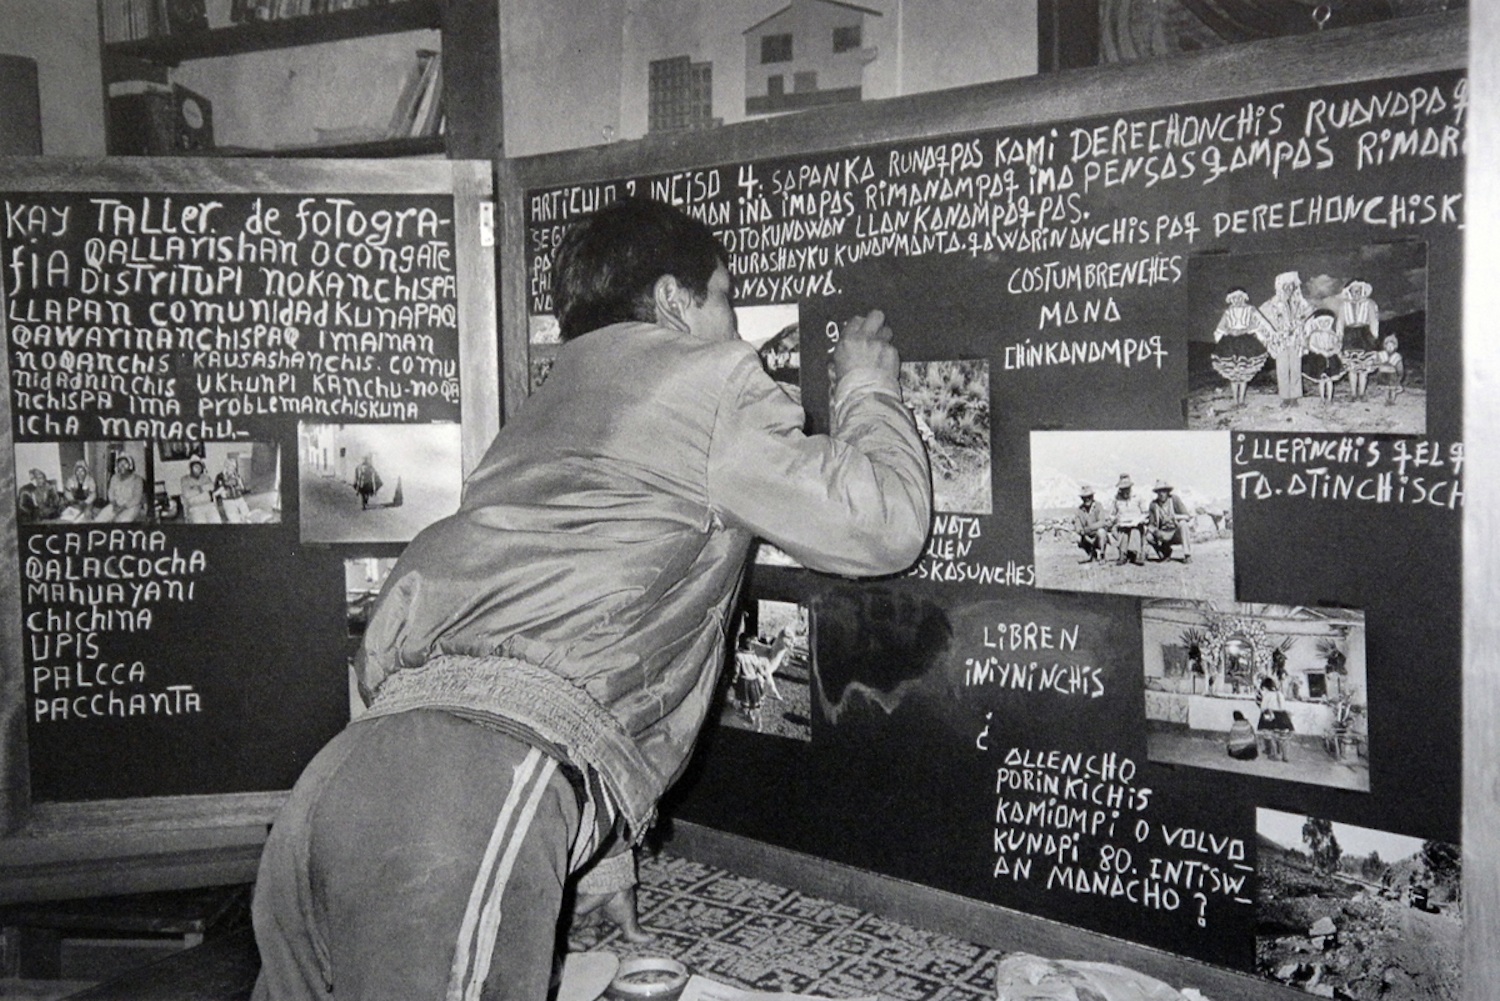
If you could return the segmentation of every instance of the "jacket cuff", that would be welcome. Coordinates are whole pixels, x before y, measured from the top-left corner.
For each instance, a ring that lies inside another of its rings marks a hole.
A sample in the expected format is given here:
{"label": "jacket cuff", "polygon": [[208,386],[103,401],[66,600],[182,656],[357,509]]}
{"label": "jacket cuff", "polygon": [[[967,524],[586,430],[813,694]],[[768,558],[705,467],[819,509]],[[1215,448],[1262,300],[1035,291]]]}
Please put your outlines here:
{"label": "jacket cuff", "polygon": [[833,383],[830,401],[830,411],[837,415],[851,399],[870,394],[885,394],[900,400],[899,378],[887,372],[873,367],[861,367],[847,373]]}

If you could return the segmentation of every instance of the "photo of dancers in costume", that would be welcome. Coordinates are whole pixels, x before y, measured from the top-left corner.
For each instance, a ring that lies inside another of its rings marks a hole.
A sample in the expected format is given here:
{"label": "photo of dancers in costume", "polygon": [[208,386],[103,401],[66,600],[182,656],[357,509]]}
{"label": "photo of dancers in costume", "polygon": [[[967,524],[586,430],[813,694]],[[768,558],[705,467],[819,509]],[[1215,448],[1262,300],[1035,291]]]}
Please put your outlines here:
{"label": "photo of dancers in costume", "polygon": [[1280,255],[1208,255],[1190,260],[1187,270],[1188,386],[1185,400],[1189,427],[1197,429],[1421,434],[1426,432],[1425,362],[1427,278],[1425,243],[1364,246],[1342,251],[1301,252],[1291,261]]}

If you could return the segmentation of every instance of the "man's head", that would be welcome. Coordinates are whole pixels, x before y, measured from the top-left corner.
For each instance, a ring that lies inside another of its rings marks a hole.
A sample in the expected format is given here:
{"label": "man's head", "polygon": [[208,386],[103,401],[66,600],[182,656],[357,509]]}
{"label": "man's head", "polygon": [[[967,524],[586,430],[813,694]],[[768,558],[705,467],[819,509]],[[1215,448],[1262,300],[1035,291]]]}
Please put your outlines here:
{"label": "man's head", "polygon": [[627,198],[612,203],[574,224],[561,242],[553,266],[554,311],[559,321],[561,338],[566,341],[611,324],[628,321],[653,322],[719,338],[735,337],[726,252],[707,226],[671,205],[647,199]]}

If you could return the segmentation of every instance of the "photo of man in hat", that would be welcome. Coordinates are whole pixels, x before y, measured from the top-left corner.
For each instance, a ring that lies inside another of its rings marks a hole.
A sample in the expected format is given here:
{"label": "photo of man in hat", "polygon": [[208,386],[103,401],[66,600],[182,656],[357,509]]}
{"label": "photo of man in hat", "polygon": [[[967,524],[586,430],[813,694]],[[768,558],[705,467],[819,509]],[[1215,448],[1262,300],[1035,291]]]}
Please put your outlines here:
{"label": "photo of man in hat", "polygon": [[1108,541],[1108,516],[1103,504],[1096,499],[1094,488],[1086,483],[1079,487],[1080,503],[1074,515],[1074,529],[1078,537],[1076,542],[1086,555],[1085,563],[1104,560]]}
{"label": "photo of man in hat", "polygon": [[1234,540],[1230,512],[1233,483],[1231,444],[1227,432],[1182,430],[1033,431],[1030,438],[1031,520],[1036,586],[1041,589],[1216,601],[1235,601]]}
{"label": "photo of man in hat", "polygon": [[1182,500],[1173,493],[1173,488],[1166,479],[1157,479],[1153,487],[1154,498],[1148,508],[1145,535],[1159,562],[1165,562],[1171,558],[1174,547],[1181,547],[1183,551],[1181,563],[1187,564],[1192,562],[1192,547],[1191,524],[1194,517]]}
{"label": "photo of man in hat", "polygon": [[1116,485],[1116,493],[1111,503],[1109,522],[1119,549],[1117,564],[1130,563],[1144,565],[1143,548],[1145,510],[1142,499],[1133,494],[1133,482],[1128,473],[1121,473]]}

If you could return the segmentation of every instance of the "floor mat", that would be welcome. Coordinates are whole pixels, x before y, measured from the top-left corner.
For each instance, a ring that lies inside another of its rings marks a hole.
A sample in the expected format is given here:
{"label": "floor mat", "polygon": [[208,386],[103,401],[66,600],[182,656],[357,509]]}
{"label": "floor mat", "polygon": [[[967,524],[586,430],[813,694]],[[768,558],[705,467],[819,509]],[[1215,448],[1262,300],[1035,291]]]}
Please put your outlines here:
{"label": "floor mat", "polygon": [[810,895],[660,852],[640,857],[638,900],[641,923],[654,938],[646,943],[626,943],[612,926],[575,928],[568,939],[571,950],[604,950],[621,955],[665,955],[678,959],[696,973],[746,989],[803,993],[833,998],[878,994],[886,1001],[983,1001],[995,997],[994,976],[1002,952],[918,929]]}

